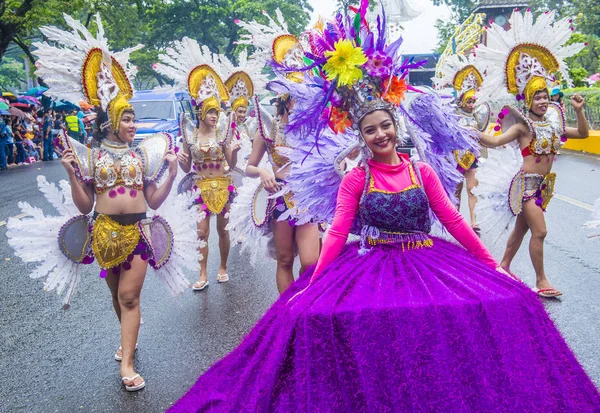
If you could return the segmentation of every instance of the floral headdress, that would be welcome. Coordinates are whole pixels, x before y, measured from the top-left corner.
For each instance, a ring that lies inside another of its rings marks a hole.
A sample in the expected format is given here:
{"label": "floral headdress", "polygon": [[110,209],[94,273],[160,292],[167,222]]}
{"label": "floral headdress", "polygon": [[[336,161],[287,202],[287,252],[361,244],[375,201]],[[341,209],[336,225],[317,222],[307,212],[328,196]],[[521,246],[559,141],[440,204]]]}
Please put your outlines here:
{"label": "floral headdress", "polygon": [[221,108],[221,103],[229,101],[229,93],[221,78],[224,71],[220,56],[212,53],[207,46],[200,46],[196,40],[185,37],[180,41],[174,41],[172,47],[166,49],[166,53],[159,55],[160,63],[154,64],[154,70],[163,75],[175,81],[174,87],[180,90],[185,88],[193,99],[193,104],[198,107],[198,112],[202,121],[210,110],[214,109],[220,112]]}
{"label": "floral headdress", "polygon": [[446,58],[443,63],[436,72],[440,75],[432,79],[436,88],[443,88],[450,83],[457,93],[457,103],[460,107],[464,107],[470,98],[475,97],[477,91],[483,82],[482,70],[478,67],[478,63],[471,55],[467,56],[460,54],[456,54]]}
{"label": "floral headdress", "polygon": [[526,109],[530,109],[534,94],[541,90],[547,90],[547,81],[555,80],[553,76],[558,71],[567,83],[571,83],[568,73],[568,68],[564,59],[574,55],[586,46],[582,43],[567,44],[573,32],[572,19],[564,18],[555,22],[555,11],[548,11],[537,17],[535,24],[530,8],[523,14],[516,9],[509,20],[511,28],[506,31],[494,22],[487,31],[487,46],[477,45],[475,57],[487,67],[487,76],[481,88],[481,98],[488,100],[497,99],[505,90],[516,97],[517,101],[524,101]]}
{"label": "floral headdress", "polygon": [[[266,87],[280,94],[289,94],[295,101],[294,110],[285,129],[286,141],[292,148],[282,149],[292,165],[283,190],[292,193],[292,198],[298,207],[288,212],[298,225],[307,222],[330,222],[333,216],[336,196],[343,173],[340,166],[345,157],[360,144],[363,162],[372,156],[364,140],[360,139],[359,123],[363,117],[376,110],[387,110],[396,122],[398,136],[401,140],[405,136],[401,123],[406,123],[408,135],[415,145],[422,159],[430,163],[441,177],[442,183],[451,197],[462,175],[447,162],[442,161],[455,149],[475,150],[475,141],[470,131],[460,126],[458,117],[444,100],[434,92],[417,90],[406,83],[406,78],[410,69],[421,67],[427,62],[402,59],[399,49],[402,42],[401,38],[388,44],[386,37],[386,20],[384,11],[376,18],[377,27],[373,31],[365,19],[369,0],[363,0],[352,16],[345,17],[338,13],[332,21],[320,24],[300,37],[307,42],[302,60],[305,65],[289,67],[273,59],[269,62],[277,78]],[[299,83],[288,77],[288,73],[301,73],[303,80]],[[409,102],[403,102],[408,91],[413,92]],[[368,163],[363,163],[365,170],[369,173]]]}
{"label": "floral headdress", "polygon": [[84,97],[92,105],[100,106],[102,110],[108,113],[109,123],[100,126],[104,129],[111,125],[113,130],[117,132],[121,116],[125,110],[134,110],[128,101],[133,95],[133,88],[130,81],[136,74],[137,68],[129,64],[129,55],[144,46],[140,45],[115,53],[110,51],[99,14],[96,14],[97,35],[93,36],[83,24],[63,13],[64,20],[73,32],[68,32],[53,26],[44,26],[39,29],[48,40],[58,43],[61,47],[53,46],[46,42],[33,43],[38,49],[32,52],[38,57],[36,75],[44,79],[49,88],[46,94],[54,98],[77,102]]}

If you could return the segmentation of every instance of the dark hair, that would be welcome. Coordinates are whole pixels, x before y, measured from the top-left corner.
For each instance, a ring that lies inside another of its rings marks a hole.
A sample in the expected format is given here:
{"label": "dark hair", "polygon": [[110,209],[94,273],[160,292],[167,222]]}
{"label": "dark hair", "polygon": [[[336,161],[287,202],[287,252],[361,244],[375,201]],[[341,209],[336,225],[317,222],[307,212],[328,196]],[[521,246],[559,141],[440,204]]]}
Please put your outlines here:
{"label": "dark hair", "polygon": [[288,105],[291,99],[292,98],[288,95],[289,96],[278,96],[275,101],[276,112],[277,116],[283,116],[287,111],[288,113]]}
{"label": "dark hair", "polygon": [[100,107],[96,107],[95,110],[97,115],[93,132],[93,139],[99,143],[106,138],[106,129],[102,130],[101,125],[109,121],[108,114],[107,112],[103,111]]}
{"label": "dark hair", "polygon": [[362,136],[361,128],[362,130],[362,123],[365,117],[375,112],[379,111],[383,111],[387,113],[389,115],[390,119],[394,125],[395,129],[396,129],[396,133],[398,133],[398,126],[396,122],[396,120],[394,116],[391,112],[390,110],[382,108],[383,109],[378,109],[370,112],[364,115],[363,116],[358,122],[359,132]]}

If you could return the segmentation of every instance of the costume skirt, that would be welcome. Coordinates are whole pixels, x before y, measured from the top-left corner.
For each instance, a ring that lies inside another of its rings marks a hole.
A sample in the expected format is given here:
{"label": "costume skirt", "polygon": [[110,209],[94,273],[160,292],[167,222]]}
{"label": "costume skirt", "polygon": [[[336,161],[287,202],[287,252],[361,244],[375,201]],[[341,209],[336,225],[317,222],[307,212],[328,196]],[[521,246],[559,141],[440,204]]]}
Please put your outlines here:
{"label": "costume skirt", "polygon": [[266,313],[235,350],[211,367],[172,408],[171,412],[504,412],[518,413],[600,412],[600,395],[550,319],[538,298],[527,286],[485,266],[460,246],[435,238],[432,247],[403,251],[395,244],[376,245],[365,255],[358,255],[358,243],[348,244],[338,258],[331,263],[314,283],[289,303],[290,298],[307,286],[313,270],[306,271]]}

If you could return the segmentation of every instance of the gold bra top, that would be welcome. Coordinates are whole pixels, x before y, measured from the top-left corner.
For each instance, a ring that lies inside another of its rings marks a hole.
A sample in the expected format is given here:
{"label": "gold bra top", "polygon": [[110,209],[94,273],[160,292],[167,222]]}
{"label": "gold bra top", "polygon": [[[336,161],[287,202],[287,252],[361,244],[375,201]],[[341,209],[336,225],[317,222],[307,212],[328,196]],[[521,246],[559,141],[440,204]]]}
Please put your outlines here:
{"label": "gold bra top", "polygon": [[[290,161],[288,158],[279,153],[278,148],[289,148],[285,140],[285,136],[283,132],[284,126],[280,124],[279,120],[274,119],[273,122],[270,138],[265,137],[267,153],[268,153],[270,162],[274,165],[280,168],[286,166]],[[278,143],[278,137],[284,137],[280,141]]]}
{"label": "gold bra top", "polygon": [[220,134],[218,128],[216,134],[216,139],[210,139],[201,143],[195,135],[194,142],[189,144],[190,151],[193,163],[196,170],[203,169],[218,169],[223,168],[224,171],[228,172],[230,168],[227,162],[223,148],[224,142],[220,142]]}
{"label": "gold bra top", "polygon": [[[143,191],[144,187],[143,172],[143,162],[139,155],[133,150],[126,146],[115,145],[103,142],[100,147],[93,155],[93,172],[94,189],[98,195],[117,188],[117,191],[110,193],[111,197],[115,196],[119,193],[124,193],[124,191],[118,191],[120,187],[128,188],[138,191]],[[133,196],[137,192],[130,192]]]}

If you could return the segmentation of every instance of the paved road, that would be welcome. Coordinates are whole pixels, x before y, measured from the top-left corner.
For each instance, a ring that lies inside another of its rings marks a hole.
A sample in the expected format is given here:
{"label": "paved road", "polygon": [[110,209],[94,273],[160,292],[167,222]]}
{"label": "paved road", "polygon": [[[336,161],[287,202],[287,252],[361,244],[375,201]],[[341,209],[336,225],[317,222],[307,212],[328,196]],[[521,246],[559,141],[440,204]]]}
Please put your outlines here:
{"label": "paved road", "polygon": [[[62,311],[59,297],[53,293],[42,293],[41,281],[28,278],[27,266],[14,257],[6,242],[6,228],[2,221],[18,214],[17,201],[24,200],[51,212],[36,187],[35,176],[44,173],[50,182],[65,178],[63,171],[57,161],[12,169],[0,176],[0,412],[161,412],[185,392],[208,367],[231,350],[277,297],[274,279],[274,262],[265,262],[253,270],[237,248],[233,248],[230,260],[231,282],[220,285],[215,282],[217,266],[215,238],[211,239],[212,252],[209,262],[211,286],[202,293],[188,293],[178,299],[172,299],[150,272],[144,287],[142,299],[143,324],[140,333],[137,368],[148,382],[146,390],[132,394],[125,392],[119,382],[118,363],[111,358],[119,342],[119,327],[112,309],[109,292],[94,266],[86,269],[70,310]],[[547,309],[595,382],[600,386],[600,299],[600,244],[587,241],[580,225],[590,216],[587,207],[600,195],[600,159],[565,153],[560,157],[555,168],[559,175],[556,190],[560,197],[553,201],[547,214],[549,232],[546,250],[547,269],[553,283],[565,292],[564,299],[547,304]],[[513,269],[531,284],[535,278],[526,252],[524,248],[518,255]],[[496,258],[502,253],[502,245],[491,248]]]}

